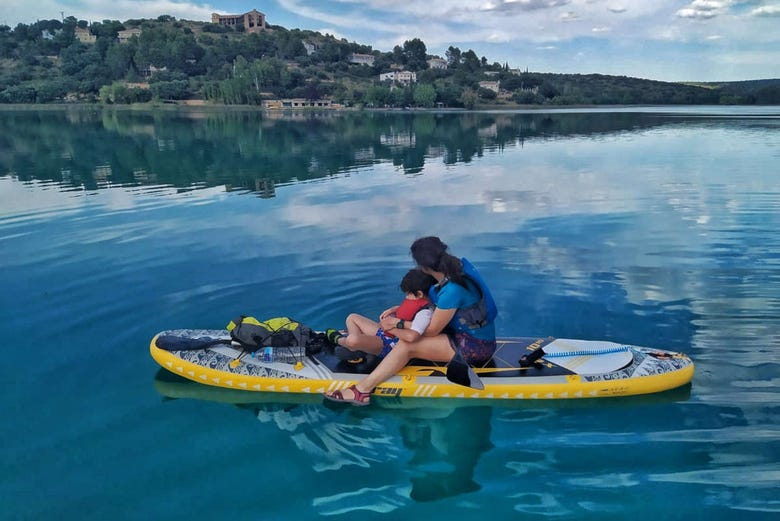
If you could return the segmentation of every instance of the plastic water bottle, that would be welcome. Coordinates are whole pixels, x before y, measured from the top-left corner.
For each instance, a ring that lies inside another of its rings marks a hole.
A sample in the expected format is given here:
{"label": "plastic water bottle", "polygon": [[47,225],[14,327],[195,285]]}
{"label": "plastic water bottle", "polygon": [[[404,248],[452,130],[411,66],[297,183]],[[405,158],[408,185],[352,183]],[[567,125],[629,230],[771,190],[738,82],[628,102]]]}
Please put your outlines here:
{"label": "plastic water bottle", "polygon": [[272,363],[274,360],[273,352],[273,348],[269,346],[265,347],[264,346],[262,360],[266,363]]}

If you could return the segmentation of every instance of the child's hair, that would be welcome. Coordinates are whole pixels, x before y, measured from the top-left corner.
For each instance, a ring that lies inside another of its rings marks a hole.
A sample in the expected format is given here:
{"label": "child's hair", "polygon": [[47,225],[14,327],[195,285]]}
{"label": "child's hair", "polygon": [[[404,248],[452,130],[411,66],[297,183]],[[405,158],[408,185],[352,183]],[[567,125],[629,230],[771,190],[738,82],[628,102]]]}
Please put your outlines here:
{"label": "child's hair", "polygon": [[437,237],[433,236],[429,236],[416,239],[410,249],[413,257],[418,266],[431,269],[444,273],[447,278],[461,285],[465,285],[463,273],[463,268],[461,260],[447,252],[448,246]]}
{"label": "child's hair", "polygon": [[400,286],[401,290],[405,293],[409,293],[416,294],[418,291],[423,293],[426,297],[431,286],[436,283],[435,278],[430,275],[425,273],[419,269],[410,269],[405,275],[401,281]]}

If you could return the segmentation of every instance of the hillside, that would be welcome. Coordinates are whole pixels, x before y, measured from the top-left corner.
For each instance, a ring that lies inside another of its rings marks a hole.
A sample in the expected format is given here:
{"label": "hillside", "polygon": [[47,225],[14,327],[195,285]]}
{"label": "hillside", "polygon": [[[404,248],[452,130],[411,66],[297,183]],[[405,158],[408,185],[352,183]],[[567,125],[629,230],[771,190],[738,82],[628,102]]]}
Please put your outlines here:
{"label": "hillside", "polygon": [[520,71],[451,46],[444,57],[429,56],[424,42],[416,37],[387,52],[325,34],[270,25],[264,31],[250,33],[211,23],[181,20],[163,16],[153,20],[106,21],[92,24],[71,18],[0,27],[0,103],[48,103],[81,102],[130,103],[159,100],[258,105],[281,99],[320,100],[319,105],[384,107],[446,107],[473,108],[478,106],[656,104],[780,104],[780,79],[741,82],[685,84],[597,74],[579,75]]}

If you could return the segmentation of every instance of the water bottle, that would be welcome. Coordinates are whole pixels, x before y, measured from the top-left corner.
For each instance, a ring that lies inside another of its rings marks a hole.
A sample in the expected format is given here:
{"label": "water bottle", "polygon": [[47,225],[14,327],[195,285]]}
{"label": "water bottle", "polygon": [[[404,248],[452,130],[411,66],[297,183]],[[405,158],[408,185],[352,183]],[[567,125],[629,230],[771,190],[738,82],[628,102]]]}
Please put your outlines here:
{"label": "water bottle", "polygon": [[266,363],[272,363],[274,360],[273,348],[269,346],[268,346],[263,349],[262,361]]}

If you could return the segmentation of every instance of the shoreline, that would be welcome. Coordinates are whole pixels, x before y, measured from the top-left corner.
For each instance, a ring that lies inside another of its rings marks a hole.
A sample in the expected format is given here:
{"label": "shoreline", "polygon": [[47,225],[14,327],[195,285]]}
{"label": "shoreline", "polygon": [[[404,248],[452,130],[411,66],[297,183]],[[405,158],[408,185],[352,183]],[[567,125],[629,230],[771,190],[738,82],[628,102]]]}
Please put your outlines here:
{"label": "shoreline", "polygon": [[724,108],[741,108],[780,107],[780,105],[758,105],[690,104],[632,104],[596,105],[592,104],[574,105],[481,105],[472,109],[458,108],[422,108],[418,107],[402,108],[382,108],[348,107],[331,108],[305,107],[271,109],[256,105],[229,105],[204,103],[200,104],[168,103],[155,102],[126,104],[85,103],[1,104],[0,111],[52,111],[72,109],[81,110],[106,110],[139,111],[162,110],[168,112],[255,112],[273,114],[296,112],[326,113],[359,112],[424,113],[514,112],[556,112],[570,110],[622,110],[636,108]]}

